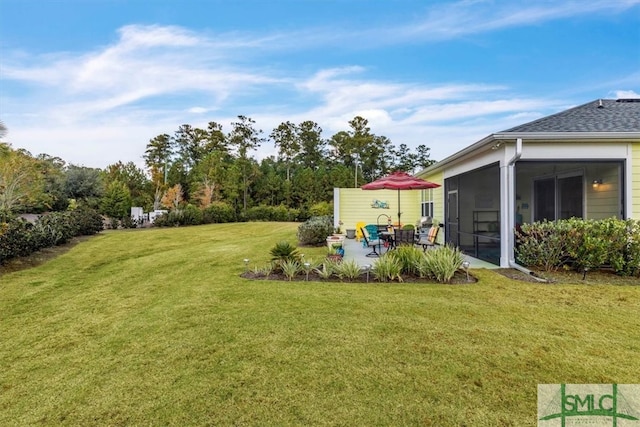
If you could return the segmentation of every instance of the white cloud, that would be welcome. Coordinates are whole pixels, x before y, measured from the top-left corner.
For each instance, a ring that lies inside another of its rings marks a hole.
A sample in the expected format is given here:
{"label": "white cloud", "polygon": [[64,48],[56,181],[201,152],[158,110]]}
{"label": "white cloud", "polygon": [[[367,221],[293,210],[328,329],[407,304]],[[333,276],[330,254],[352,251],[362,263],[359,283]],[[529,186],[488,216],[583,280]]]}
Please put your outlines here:
{"label": "white cloud", "polygon": [[640,98],[640,94],[632,90],[618,90],[614,92],[617,99],[624,99],[622,98],[629,99],[638,99]]}
{"label": "white cloud", "polygon": [[[131,25],[120,28],[113,43],[87,52],[37,55],[3,52],[1,76],[3,86],[14,83],[20,86],[20,95],[2,95],[3,105],[10,106],[2,117],[9,129],[8,138],[15,146],[59,156],[72,163],[103,167],[118,160],[139,162],[149,139],[161,133],[172,133],[182,122],[204,127],[210,119],[221,123],[227,132],[238,113],[252,117],[267,134],[282,121],[314,120],[323,127],[325,137],[348,128],[348,121],[358,114],[367,118],[374,133],[387,136],[396,144],[405,143],[412,147],[422,143],[432,147],[432,158],[441,158],[489,134],[556,111],[568,101],[514,94],[511,87],[480,82],[458,82],[374,80],[368,77],[368,68],[358,64],[321,69],[287,69],[270,65],[269,55],[276,51],[300,51],[318,46],[348,45],[355,41],[353,49],[368,45],[435,40],[520,25],[529,25],[570,15],[621,10],[635,6],[640,0],[583,2],[563,1],[546,4],[544,8],[528,3],[464,1],[431,7],[420,20],[394,27],[345,30],[315,28],[301,31],[260,34],[218,34],[191,31],[177,26]],[[617,90],[616,97],[640,97],[634,90]],[[274,148],[267,143],[259,150],[259,156],[274,154]],[[217,117],[202,117],[214,110]],[[633,86],[619,83],[612,87]]]}

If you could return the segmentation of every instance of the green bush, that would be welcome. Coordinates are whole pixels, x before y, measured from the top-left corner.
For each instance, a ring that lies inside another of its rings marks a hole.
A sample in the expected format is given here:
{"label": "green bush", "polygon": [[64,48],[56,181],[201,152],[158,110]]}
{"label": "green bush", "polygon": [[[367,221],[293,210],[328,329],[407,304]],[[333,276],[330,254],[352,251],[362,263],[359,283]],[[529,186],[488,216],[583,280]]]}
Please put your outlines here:
{"label": "green bush", "polygon": [[245,216],[245,220],[250,221],[277,221],[279,222],[296,221],[299,215],[299,210],[287,207],[283,205],[274,206],[260,205],[247,209]]}
{"label": "green bush", "polygon": [[331,216],[333,213],[333,204],[328,202],[318,202],[320,203],[313,204],[308,210],[309,215],[314,216]]}
{"label": "green bush", "polygon": [[213,223],[227,223],[236,221],[236,215],[235,210],[231,206],[224,202],[213,202],[212,204],[203,210],[203,217],[202,221],[206,224]]}
{"label": "green bush", "polygon": [[614,267],[619,274],[630,275],[634,274],[640,267],[640,221],[631,219],[625,220],[626,242],[623,258],[624,262]]}
{"label": "green bush", "polygon": [[0,226],[0,263],[12,258],[29,255],[44,248],[66,243],[74,237],[81,235],[93,235],[102,229],[102,220],[99,214],[87,207],[73,211],[55,212],[41,216],[33,225],[22,218],[4,216]]}
{"label": "green bush", "polygon": [[568,242],[568,235],[566,225],[559,222],[546,221],[523,224],[520,230],[516,232],[517,243],[516,248],[517,259],[519,263],[529,267],[539,268],[545,271],[552,271],[557,269],[567,261],[568,254],[566,249]]}
{"label": "green bush", "polygon": [[516,250],[518,261],[525,265],[542,269],[546,271],[552,271],[568,264],[579,270],[595,269],[609,265],[616,273],[624,275],[635,274],[640,264],[640,223],[635,220],[620,220],[613,218],[598,220],[585,220],[573,218],[554,222],[546,221],[523,225],[521,231],[517,233],[518,242]]}
{"label": "green bush", "polygon": [[180,225],[198,225],[202,224],[203,220],[203,214],[201,210],[197,207],[191,204],[189,204],[182,209],[182,220]]}
{"label": "green bush", "polygon": [[559,221],[558,226],[567,230],[567,254],[573,262],[575,268],[580,270],[587,269],[595,269],[605,264],[609,258],[608,251],[614,249],[609,247],[609,236],[604,232],[607,227],[603,227],[601,221],[584,220],[573,218],[567,220]]}
{"label": "green bush", "polygon": [[75,224],[77,235],[93,235],[103,230],[103,220],[101,215],[97,211],[86,206],[81,206],[71,211],[72,217]]}
{"label": "green bush", "polygon": [[326,243],[326,238],[332,234],[334,230],[332,218],[327,216],[320,216],[316,217],[312,217],[303,223],[298,227],[297,236],[299,243],[303,245],[321,245]]}

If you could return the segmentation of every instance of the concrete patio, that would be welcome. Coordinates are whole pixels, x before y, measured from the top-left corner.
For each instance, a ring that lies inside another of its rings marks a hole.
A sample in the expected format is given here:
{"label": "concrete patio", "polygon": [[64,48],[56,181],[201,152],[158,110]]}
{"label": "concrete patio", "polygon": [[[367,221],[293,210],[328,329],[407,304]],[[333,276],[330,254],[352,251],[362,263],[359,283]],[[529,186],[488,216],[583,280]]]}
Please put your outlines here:
{"label": "concrete patio", "polygon": [[[360,266],[371,265],[379,258],[376,257],[367,257],[366,255],[370,253],[372,249],[368,247],[363,247],[362,242],[355,239],[345,239],[343,245],[345,251],[344,260],[355,260]],[[490,263],[465,255],[464,256],[465,260],[470,263],[470,268],[478,268],[495,269],[500,267]],[[376,246],[376,250],[379,252],[385,253],[387,249],[383,246],[380,251]]]}

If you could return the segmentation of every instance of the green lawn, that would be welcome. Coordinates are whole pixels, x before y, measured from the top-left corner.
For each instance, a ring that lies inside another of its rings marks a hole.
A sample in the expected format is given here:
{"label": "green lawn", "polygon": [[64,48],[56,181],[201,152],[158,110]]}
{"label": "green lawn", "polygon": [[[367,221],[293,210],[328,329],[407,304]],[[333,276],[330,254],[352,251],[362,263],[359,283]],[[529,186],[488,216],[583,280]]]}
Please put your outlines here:
{"label": "green lawn", "polygon": [[[267,262],[269,248],[280,239],[294,243],[297,224],[251,223],[107,232],[83,242],[43,266],[0,276],[0,425],[349,425],[518,426],[535,425],[537,383],[638,383],[640,376],[640,286],[600,286],[517,283],[488,270],[473,271],[480,281],[472,285],[346,283],[251,281],[241,278],[244,257],[259,265]],[[325,249],[304,249],[305,256],[319,258]]]}

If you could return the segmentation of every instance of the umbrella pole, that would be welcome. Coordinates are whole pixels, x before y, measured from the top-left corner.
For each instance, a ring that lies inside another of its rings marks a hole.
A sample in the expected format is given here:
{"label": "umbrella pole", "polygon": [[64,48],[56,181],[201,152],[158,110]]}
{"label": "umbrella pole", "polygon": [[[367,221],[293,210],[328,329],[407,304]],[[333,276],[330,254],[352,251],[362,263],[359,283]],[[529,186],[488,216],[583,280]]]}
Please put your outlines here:
{"label": "umbrella pole", "polygon": [[398,227],[401,228],[401,219],[400,202],[400,190],[398,190]]}

